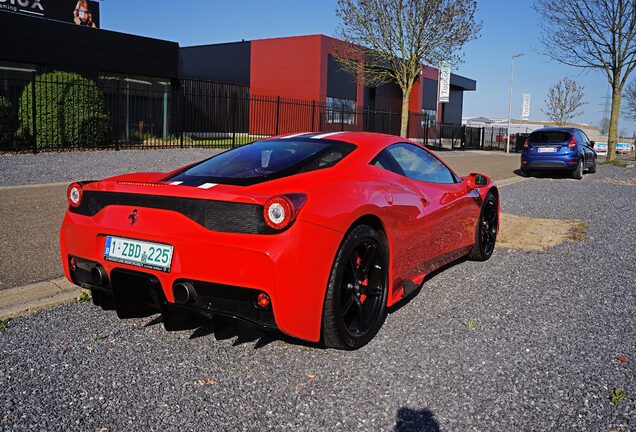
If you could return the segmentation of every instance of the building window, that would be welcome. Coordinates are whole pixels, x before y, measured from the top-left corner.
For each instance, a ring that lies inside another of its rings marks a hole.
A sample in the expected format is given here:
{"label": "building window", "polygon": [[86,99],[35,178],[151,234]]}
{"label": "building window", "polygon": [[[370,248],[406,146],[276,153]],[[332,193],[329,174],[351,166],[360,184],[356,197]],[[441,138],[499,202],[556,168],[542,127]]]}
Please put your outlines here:
{"label": "building window", "polygon": [[356,100],[337,98],[331,97],[327,97],[326,102],[326,111],[327,123],[350,124],[354,124],[355,122]]}
{"label": "building window", "polygon": [[422,127],[426,123],[429,128],[433,128],[436,126],[437,120],[437,111],[428,109],[428,110],[424,109],[426,110],[422,110],[423,117],[422,118]]}

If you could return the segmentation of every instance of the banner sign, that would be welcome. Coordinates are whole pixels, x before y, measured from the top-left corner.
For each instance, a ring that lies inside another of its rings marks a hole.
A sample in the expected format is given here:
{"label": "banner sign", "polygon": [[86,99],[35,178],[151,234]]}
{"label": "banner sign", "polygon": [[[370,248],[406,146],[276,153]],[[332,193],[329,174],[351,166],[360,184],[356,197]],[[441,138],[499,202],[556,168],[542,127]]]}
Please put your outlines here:
{"label": "banner sign", "polygon": [[523,93],[522,98],[522,120],[528,120],[530,116],[530,112],[531,94],[529,93]]}
{"label": "banner sign", "polygon": [[438,92],[439,96],[438,99],[440,103],[448,103],[450,100],[450,91],[451,69],[451,61],[442,61],[439,65],[439,88]]}
{"label": "banner sign", "polygon": [[85,27],[98,28],[100,20],[100,6],[97,1],[87,0],[0,0],[0,11],[5,11],[71,23]]}

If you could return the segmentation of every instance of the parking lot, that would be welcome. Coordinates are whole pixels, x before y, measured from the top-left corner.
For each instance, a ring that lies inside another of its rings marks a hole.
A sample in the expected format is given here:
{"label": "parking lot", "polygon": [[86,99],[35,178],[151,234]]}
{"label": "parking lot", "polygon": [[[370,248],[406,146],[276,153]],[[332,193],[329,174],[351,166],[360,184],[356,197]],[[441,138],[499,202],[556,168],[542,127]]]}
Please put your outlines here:
{"label": "parking lot", "polygon": [[[487,263],[461,261],[430,278],[415,298],[392,310],[379,334],[370,344],[355,352],[327,350],[276,335],[260,334],[220,322],[217,327],[170,333],[154,318],[120,321],[113,312],[104,312],[87,302],[70,304],[14,319],[0,336],[0,430],[76,430],[311,430],[464,431],[557,430],[628,431],[636,428],[636,307],[635,220],[636,174],[635,170],[601,165],[597,174],[587,176],[581,181],[550,177],[534,178],[501,187],[502,211],[520,216],[579,219],[587,224],[584,241],[570,241],[544,252],[528,252],[499,248]],[[627,394],[617,406],[610,399],[616,387]],[[32,270],[27,264],[22,273],[29,275]]]}

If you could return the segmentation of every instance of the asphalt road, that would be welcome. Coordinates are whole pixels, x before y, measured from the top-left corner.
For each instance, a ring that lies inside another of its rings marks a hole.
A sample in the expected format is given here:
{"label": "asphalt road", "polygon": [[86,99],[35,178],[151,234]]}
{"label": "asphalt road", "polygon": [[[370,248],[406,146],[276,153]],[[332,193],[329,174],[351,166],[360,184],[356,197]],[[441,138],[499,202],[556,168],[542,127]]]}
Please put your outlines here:
{"label": "asphalt road", "polygon": [[0,156],[0,187],[0,197],[0,290],[61,277],[63,273],[61,266],[59,247],[59,230],[66,206],[66,188],[70,182],[91,179],[98,179],[129,172],[142,171],[168,171],[210,156],[220,150],[180,149],[176,150],[120,151],[94,151],[4,155]]}
{"label": "asphalt road", "polygon": [[[180,149],[175,150],[141,151],[105,151],[28,154],[0,156],[0,185],[31,184],[27,187],[0,187],[0,274],[0,290],[61,277],[63,273],[59,253],[59,230],[66,206],[66,189],[69,183],[74,181],[107,177],[128,172],[141,171],[168,171],[210,156],[219,150]],[[448,160],[449,164],[461,174],[479,171],[489,174],[495,179],[510,177],[518,166],[518,155],[507,155],[491,152],[443,152],[441,156]],[[60,184],[34,185],[32,183],[45,183],[64,182]]]}
{"label": "asphalt road", "polygon": [[50,279],[62,276],[59,242],[59,229],[66,207],[66,184],[56,185],[32,186],[16,188],[0,188],[0,262],[0,289],[4,289]]}
{"label": "asphalt road", "polygon": [[[219,322],[215,333],[205,329],[168,333],[154,319],[118,320],[113,312],[104,312],[88,303],[70,304],[13,320],[0,338],[0,430],[156,430],[441,431],[628,431],[636,429],[636,265],[634,259],[636,240],[636,171],[602,165],[597,173],[581,180],[537,178],[503,187],[501,191],[504,211],[518,215],[582,219],[589,224],[586,241],[568,242],[546,252],[532,253],[498,249],[487,263],[460,262],[428,280],[420,293],[402,307],[391,312],[376,339],[356,352],[327,350],[273,337],[236,336],[231,328]],[[609,401],[615,387],[628,393],[617,406]],[[477,327],[471,331],[465,323],[473,319]],[[626,364],[615,357],[623,355],[629,360]]]}

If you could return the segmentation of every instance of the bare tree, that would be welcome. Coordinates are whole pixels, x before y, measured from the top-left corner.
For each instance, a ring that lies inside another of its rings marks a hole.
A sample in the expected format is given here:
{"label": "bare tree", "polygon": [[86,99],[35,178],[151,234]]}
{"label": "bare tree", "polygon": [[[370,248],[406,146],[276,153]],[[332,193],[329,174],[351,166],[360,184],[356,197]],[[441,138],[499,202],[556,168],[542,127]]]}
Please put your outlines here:
{"label": "bare tree", "polygon": [[342,69],[349,71],[359,80],[364,80],[365,85],[372,87],[391,82],[396,83],[402,91],[401,135],[406,136],[408,129],[409,97],[422,68],[421,64],[438,65],[441,60],[449,60],[457,63],[460,59],[458,52],[465,43],[477,37],[482,23],[476,21],[477,2],[473,0],[338,0],[336,11],[341,23],[336,34],[347,43],[336,48],[335,55]]}
{"label": "bare tree", "polygon": [[584,100],[584,87],[579,85],[573,80],[565,77],[549,88],[546,100],[546,109],[542,111],[554,122],[558,125],[563,126],[573,118],[584,114],[583,107],[586,103]]}
{"label": "bare tree", "polygon": [[625,104],[624,109],[623,107],[623,112],[625,116],[632,120],[636,120],[636,82],[632,82],[626,87],[624,96]]}
{"label": "bare tree", "polygon": [[563,64],[590,69],[597,69],[604,72],[612,89],[612,103],[609,128],[607,161],[616,160],[616,144],[622,91],[628,77],[636,66],[636,0],[535,0],[535,8],[540,15],[541,39],[546,55]]}
{"label": "bare tree", "polygon": [[599,123],[599,133],[603,135],[608,134],[609,130],[609,127],[610,119],[606,117],[604,117]]}

